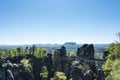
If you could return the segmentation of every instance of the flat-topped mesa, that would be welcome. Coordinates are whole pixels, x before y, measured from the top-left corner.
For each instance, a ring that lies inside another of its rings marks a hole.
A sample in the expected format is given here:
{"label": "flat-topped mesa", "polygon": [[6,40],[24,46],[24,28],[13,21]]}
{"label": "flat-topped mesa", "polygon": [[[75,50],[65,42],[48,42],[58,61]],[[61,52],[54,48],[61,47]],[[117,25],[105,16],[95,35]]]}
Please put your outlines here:
{"label": "flat-topped mesa", "polygon": [[93,44],[84,44],[84,45],[79,48],[78,48],[77,52],[77,56],[80,57],[87,59],[94,59],[94,53],[95,53]]}

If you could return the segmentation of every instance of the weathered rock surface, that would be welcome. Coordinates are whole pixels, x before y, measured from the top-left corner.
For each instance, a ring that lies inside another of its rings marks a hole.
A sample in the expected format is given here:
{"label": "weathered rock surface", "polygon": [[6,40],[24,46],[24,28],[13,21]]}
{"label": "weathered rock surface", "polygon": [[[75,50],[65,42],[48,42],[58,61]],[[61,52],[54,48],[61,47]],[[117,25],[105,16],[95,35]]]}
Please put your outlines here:
{"label": "weathered rock surface", "polygon": [[94,57],[94,51],[95,53],[93,44],[84,44],[84,45],[79,48],[78,48],[77,52],[77,56],[84,58],[91,59],[95,58]]}

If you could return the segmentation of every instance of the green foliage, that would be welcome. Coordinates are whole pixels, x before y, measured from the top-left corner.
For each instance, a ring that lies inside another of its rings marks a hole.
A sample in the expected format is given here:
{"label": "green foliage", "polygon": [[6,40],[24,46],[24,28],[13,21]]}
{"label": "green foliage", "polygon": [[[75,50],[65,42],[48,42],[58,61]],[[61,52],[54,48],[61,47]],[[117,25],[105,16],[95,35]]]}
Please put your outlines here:
{"label": "green foliage", "polygon": [[22,59],[21,62],[23,65],[26,71],[27,71],[31,72],[32,68],[32,65],[30,64],[28,59]]}
{"label": "green foliage", "polygon": [[66,75],[65,77],[65,73],[61,72],[56,72],[53,78],[49,79],[52,80],[67,80]]}
{"label": "green foliage", "polygon": [[120,43],[118,42],[110,44],[109,48],[108,49],[110,53],[107,57],[107,59],[104,65],[103,64],[103,69],[105,73],[106,76],[109,76],[109,79],[111,76],[111,80],[113,78],[115,80],[120,80],[120,73],[119,75],[120,71]]}
{"label": "green foliage", "polygon": [[5,57],[5,51],[4,50],[0,50],[0,56]]}
{"label": "green foliage", "polygon": [[26,53],[24,48],[18,47],[20,48],[14,48],[7,51],[6,52],[6,56],[10,57],[11,58],[15,57],[13,56],[25,55]]}
{"label": "green foliage", "polygon": [[26,52],[25,48],[21,48],[21,55],[25,55],[26,53]]}
{"label": "green foliage", "polygon": [[[19,47],[18,48],[14,48],[7,51],[8,50],[4,51],[6,50],[0,50],[0,56],[13,58],[13,57],[22,55],[23,56],[26,54],[31,54],[30,50],[29,52],[27,48],[23,48]],[[34,50],[35,54],[35,57],[38,58],[42,58],[46,56],[46,54],[47,54],[45,49],[43,48],[36,48],[35,46],[35,52]]]}
{"label": "green foliage", "polygon": [[14,48],[10,50],[9,51],[9,57],[11,57],[11,58],[15,56],[18,56],[19,55],[17,50],[18,49]]}
{"label": "green foliage", "polygon": [[111,69],[112,71],[113,60],[108,59],[103,66],[103,69],[105,73],[105,77],[106,76],[110,75]]}
{"label": "green foliage", "polygon": [[72,51],[68,53],[68,56],[72,56],[71,57],[76,55],[74,51]]}
{"label": "green foliage", "polygon": [[112,75],[108,75],[105,79],[106,80],[115,80],[110,76]]}
{"label": "green foliage", "polygon": [[116,80],[120,80],[120,59],[118,60],[117,58],[113,63],[111,73],[110,73],[113,79]]}
{"label": "green foliage", "polygon": [[120,43],[118,42],[110,44],[109,49],[108,49],[110,53],[110,56],[109,54],[108,59],[114,60],[115,59],[120,59]]}
{"label": "green foliage", "polygon": [[35,55],[37,58],[41,58],[45,57],[47,53],[45,49],[43,48],[36,48],[36,51]]}
{"label": "green foliage", "polygon": [[44,66],[43,65],[42,70],[40,74],[41,80],[47,80],[48,76],[48,72],[46,66]]}

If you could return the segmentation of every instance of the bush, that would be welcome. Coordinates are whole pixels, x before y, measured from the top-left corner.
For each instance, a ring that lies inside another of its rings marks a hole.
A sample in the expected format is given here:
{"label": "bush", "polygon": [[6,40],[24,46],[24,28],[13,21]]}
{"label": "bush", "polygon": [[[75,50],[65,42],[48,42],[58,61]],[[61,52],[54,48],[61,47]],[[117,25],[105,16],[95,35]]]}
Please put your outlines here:
{"label": "bush", "polygon": [[43,65],[42,70],[40,74],[41,80],[47,80],[48,76],[48,72],[46,66],[44,66]]}
{"label": "bush", "polygon": [[23,65],[26,71],[27,71],[31,72],[32,68],[32,65],[28,62],[30,61],[26,59],[22,59],[21,62]]}
{"label": "bush", "polygon": [[66,75],[65,77],[65,73],[61,72],[56,72],[53,78],[49,79],[52,80],[67,80]]}

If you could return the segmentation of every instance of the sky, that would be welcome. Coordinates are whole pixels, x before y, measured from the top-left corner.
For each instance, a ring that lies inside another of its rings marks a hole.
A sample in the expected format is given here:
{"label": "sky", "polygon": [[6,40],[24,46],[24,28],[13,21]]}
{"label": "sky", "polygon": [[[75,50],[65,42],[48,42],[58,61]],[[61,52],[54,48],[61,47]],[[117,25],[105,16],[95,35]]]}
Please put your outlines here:
{"label": "sky", "polygon": [[120,31],[120,0],[0,0],[0,44],[32,44],[41,43],[43,44],[50,43],[54,44],[57,43],[61,44],[66,42],[87,43],[110,43],[117,39],[116,35],[115,34]]}

